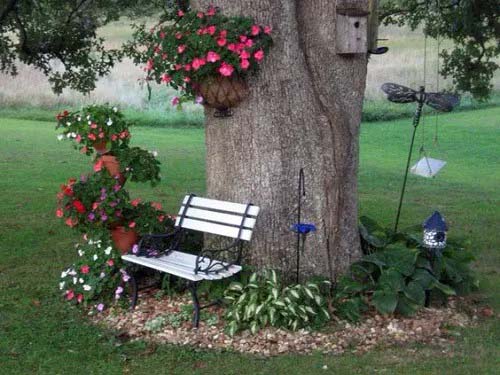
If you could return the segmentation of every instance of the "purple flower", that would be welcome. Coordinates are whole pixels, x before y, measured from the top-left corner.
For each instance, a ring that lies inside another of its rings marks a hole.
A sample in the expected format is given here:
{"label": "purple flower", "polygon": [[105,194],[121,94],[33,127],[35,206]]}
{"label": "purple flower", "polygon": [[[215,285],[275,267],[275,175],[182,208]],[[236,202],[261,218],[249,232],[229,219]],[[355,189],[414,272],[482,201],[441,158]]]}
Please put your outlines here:
{"label": "purple flower", "polygon": [[102,201],[106,199],[107,195],[104,193],[102,193],[100,197],[101,202]]}
{"label": "purple flower", "polygon": [[133,254],[137,254],[139,252],[139,248],[138,244],[134,244],[132,248],[132,252]]}
{"label": "purple flower", "polygon": [[114,201],[112,202],[111,202],[108,204],[112,207],[116,207],[118,203],[119,202]]}
{"label": "purple flower", "polygon": [[204,100],[202,96],[197,96],[195,99],[195,103],[198,104],[202,104]]}
{"label": "purple flower", "polygon": [[85,175],[81,175],[80,177],[80,181],[83,183],[85,183],[87,180],[87,176]]}
{"label": "purple flower", "polygon": [[102,221],[106,221],[108,218],[108,216],[106,214],[102,214],[104,215],[101,215],[101,219]]}
{"label": "purple flower", "polygon": [[90,221],[93,221],[95,218],[95,214],[91,212],[92,213],[87,214],[89,215],[87,216]]}
{"label": "purple flower", "polygon": [[101,194],[107,193],[106,192],[106,188],[102,187],[104,188],[101,188]]}
{"label": "purple flower", "polygon": [[119,285],[115,291],[115,294],[119,294],[123,293],[124,290],[123,287],[120,286]]}
{"label": "purple flower", "polygon": [[119,184],[115,184],[113,187],[113,190],[116,192],[120,190],[121,186]]}
{"label": "purple flower", "polygon": [[100,312],[101,312],[103,311],[105,306],[104,305],[103,303],[99,303],[97,306],[97,310]]}

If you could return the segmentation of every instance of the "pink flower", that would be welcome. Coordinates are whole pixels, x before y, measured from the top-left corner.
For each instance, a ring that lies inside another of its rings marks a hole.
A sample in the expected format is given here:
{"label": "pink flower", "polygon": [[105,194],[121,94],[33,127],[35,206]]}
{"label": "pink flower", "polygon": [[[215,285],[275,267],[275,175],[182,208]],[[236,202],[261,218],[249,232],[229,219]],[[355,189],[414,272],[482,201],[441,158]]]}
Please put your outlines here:
{"label": "pink flower", "polygon": [[191,78],[186,76],[186,77],[183,78],[183,81],[187,83],[189,83],[191,80]]}
{"label": "pink flower", "polygon": [[245,45],[247,48],[251,48],[253,45],[253,41],[252,39],[248,39],[245,43]]}
{"label": "pink flower", "polygon": [[162,31],[159,33],[159,37],[162,39],[166,38],[165,37],[165,33],[166,32]]}
{"label": "pink flower", "polygon": [[139,248],[138,244],[134,244],[132,248],[132,252],[133,254],[137,254],[139,252]]}
{"label": "pink flower", "polygon": [[99,138],[101,139],[105,137],[105,134],[102,132],[101,131],[98,135],[98,139]]}
{"label": "pink flower", "polygon": [[102,303],[101,303],[97,305],[97,309],[100,313],[101,312],[104,310],[105,305]]}
{"label": "pink flower", "polygon": [[227,48],[229,50],[233,52],[235,52],[237,49],[237,45],[233,43],[232,43],[228,45]]}
{"label": "pink flower", "polygon": [[65,294],[66,298],[68,301],[73,299],[74,298],[74,294],[73,290],[67,290]]}
{"label": "pink flower", "polygon": [[62,218],[63,216],[63,210],[59,208],[56,210],[56,215],[58,218]]}
{"label": "pink flower", "polygon": [[216,26],[212,25],[207,27],[207,31],[209,35],[214,35],[216,30]]}
{"label": "pink flower", "polygon": [[149,71],[153,69],[154,65],[154,63],[152,59],[149,59],[147,62],[145,69],[147,71]]}
{"label": "pink flower", "polygon": [[174,67],[175,70],[177,71],[182,69],[182,65],[180,64],[175,64]]}
{"label": "pink flower", "polygon": [[250,66],[250,63],[248,59],[242,59],[240,62],[240,67],[245,70]]}
{"label": "pink flower", "polygon": [[184,66],[184,70],[186,71],[190,71],[191,69],[191,64],[187,64]]}
{"label": "pink flower", "polygon": [[234,70],[234,68],[232,65],[225,62],[222,62],[222,63],[219,69],[218,68],[219,73],[223,76],[231,76]]}
{"label": "pink flower", "polygon": [[77,297],[77,301],[78,303],[82,303],[84,298],[85,297],[81,294],[78,294]]}
{"label": "pink flower", "polygon": [[242,42],[243,43],[247,41],[248,37],[244,35],[240,35],[239,39],[241,43]]}
{"label": "pink flower", "polygon": [[197,12],[197,17],[201,19],[204,17],[204,13],[202,12]]}
{"label": "pink flower", "polygon": [[114,261],[113,259],[109,259],[106,263],[107,263],[107,265],[111,267],[114,266]]}
{"label": "pink flower", "polygon": [[90,270],[90,267],[87,265],[83,265],[82,267],[81,265],[80,272],[84,274],[88,274]]}
{"label": "pink flower", "polygon": [[180,17],[183,17],[184,16],[184,12],[182,10],[178,10],[177,14],[179,18]]}
{"label": "pink flower", "polygon": [[206,62],[204,58],[194,58],[192,62],[192,68],[195,70],[197,70],[202,66],[206,64]]}
{"label": "pink flower", "polygon": [[166,83],[170,83],[172,79],[167,73],[164,73],[161,77],[161,82]]}
{"label": "pink flower", "polygon": [[96,138],[95,134],[91,133],[88,135],[88,139],[91,139],[89,140],[95,141],[96,139]]}
{"label": "pink flower", "polygon": [[100,159],[94,164],[93,169],[96,173],[97,172],[101,171],[104,164],[103,160],[101,159]]}
{"label": "pink flower", "polygon": [[137,225],[136,224],[133,220],[132,222],[130,222],[128,226],[130,227],[128,228],[133,228]]}
{"label": "pink flower", "polygon": [[265,26],[264,29],[264,33],[268,35],[271,34],[272,28],[269,26]]}
{"label": "pink flower", "polygon": [[172,98],[171,103],[174,106],[178,105],[180,102],[180,101],[179,97],[176,96]]}
{"label": "pink flower", "polygon": [[137,207],[140,202],[141,202],[141,198],[137,198],[135,199],[130,202],[132,206]]}
{"label": "pink flower", "polygon": [[219,60],[220,60],[220,55],[213,51],[209,51],[207,54],[206,59],[208,62],[213,63]]}
{"label": "pink flower", "polygon": [[240,58],[243,59],[249,59],[251,56],[249,52],[245,50],[243,50],[240,54]]}
{"label": "pink flower", "polygon": [[98,127],[96,123],[91,123],[90,128],[92,129],[96,129]]}
{"label": "pink flower", "polygon": [[253,25],[251,28],[251,35],[255,36],[259,34],[260,32],[260,27],[257,25]]}
{"label": "pink flower", "polygon": [[175,35],[175,38],[179,40],[180,39],[182,38],[183,34],[181,32],[177,32]]}
{"label": "pink flower", "polygon": [[254,58],[258,61],[260,62],[264,57],[264,52],[263,50],[259,50],[254,53]]}
{"label": "pink flower", "polygon": [[224,37],[221,37],[217,39],[217,42],[218,46],[222,47],[222,46],[226,45],[227,41]]}
{"label": "pink flower", "polygon": [[79,134],[78,134],[75,139],[77,143],[80,143],[82,139],[81,135]]}
{"label": "pink flower", "polygon": [[180,54],[184,52],[186,48],[186,45],[182,44],[183,45],[179,45],[177,49],[178,53]]}
{"label": "pink flower", "polygon": [[206,14],[208,16],[214,16],[216,13],[216,9],[212,6],[210,6],[207,11]]}

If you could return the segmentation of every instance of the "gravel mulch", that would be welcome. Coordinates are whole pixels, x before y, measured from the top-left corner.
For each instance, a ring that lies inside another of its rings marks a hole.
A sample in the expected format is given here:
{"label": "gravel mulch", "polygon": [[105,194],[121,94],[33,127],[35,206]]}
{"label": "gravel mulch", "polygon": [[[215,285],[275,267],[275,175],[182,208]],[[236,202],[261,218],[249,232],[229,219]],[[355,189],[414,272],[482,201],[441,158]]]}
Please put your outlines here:
{"label": "gravel mulch", "polygon": [[311,332],[304,330],[294,332],[273,328],[267,328],[252,336],[248,331],[241,332],[232,337],[224,333],[223,309],[215,307],[207,309],[212,317],[218,315],[218,322],[211,326],[202,320],[198,329],[192,329],[191,322],[183,321],[170,324],[168,319],[160,329],[154,332],[146,328],[146,322],[157,317],[180,313],[182,306],[191,303],[189,296],[155,298],[152,293],[140,296],[140,303],[134,311],[111,309],[99,314],[93,315],[91,319],[97,323],[118,331],[121,337],[127,337],[133,340],[140,339],[152,342],[184,345],[199,348],[226,350],[270,356],[288,353],[310,353],[314,351],[336,354],[347,352],[365,352],[379,345],[399,345],[409,343],[428,343],[436,345],[448,345],[454,342],[455,337],[450,327],[463,327],[473,324],[477,317],[474,311],[469,311],[467,315],[456,307],[464,301],[456,298],[450,300],[446,308],[423,308],[412,318],[396,317],[388,317],[372,314],[356,325],[341,321],[334,321],[320,332]]}

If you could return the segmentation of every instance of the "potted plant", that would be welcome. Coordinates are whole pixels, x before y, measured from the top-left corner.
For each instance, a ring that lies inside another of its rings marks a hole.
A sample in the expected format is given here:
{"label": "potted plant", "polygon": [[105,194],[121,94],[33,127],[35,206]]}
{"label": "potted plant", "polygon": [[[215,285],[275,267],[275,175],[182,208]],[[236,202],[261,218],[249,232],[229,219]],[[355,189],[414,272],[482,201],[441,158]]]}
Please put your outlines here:
{"label": "potted plant", "polygon": [[235,105],[246,96],[246,76],[258,70],[260,64],[272,43],[270,26],[257,25],[250,17],[228,17],[222,14],[214,7],[209,7],[206,12],[180,11],[168,13],[160,24],[147,31],[143,25],[134,34],[134,41],[128,45],[127,51],[137,64],[145,64],[144,69],[147,73],[147,81],[153,80],[160,84],[167,84],[181,92],[181,96],[173,100],[174,105],[195,99],[201,95],[205,104],[220,110],[224,110]]}
{"label": "potted plant", "polygon": [[128,122],[124,120],[123,114],[115,107],[108,105],[92,105],[75,112],[63,111],[56,116],[57,123],[56,129],[63,128],[62,133],[58,135],[58,140],[69,139],[75,142],[75,148],[79,149],[82,153],[89,155],[95,150],[98,154],[103,154],[110,151],[112,152],[122,146],[128,145],[130,139],[129,126]]}

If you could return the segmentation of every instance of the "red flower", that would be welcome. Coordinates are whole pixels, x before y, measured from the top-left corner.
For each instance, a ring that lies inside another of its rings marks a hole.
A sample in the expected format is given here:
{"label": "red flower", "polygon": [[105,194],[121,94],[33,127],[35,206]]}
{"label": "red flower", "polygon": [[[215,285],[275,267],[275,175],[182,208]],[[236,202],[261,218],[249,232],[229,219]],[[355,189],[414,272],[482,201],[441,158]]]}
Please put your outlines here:
{"label": "red flower", "polygon": [[71,187],[70,186],[62,185],[61,187],[63,191],[64,195],[69,196],[73,196],[73,191]]}
{"label": "red flower", "polygon": [[240,67],[245,70],[250,66],[250,64],[249,60],[245,59],[242,59],[240,62]]}
{"label": "red flower", "polygon": [[232,43],[228,45],[227,48],[229,50],[233,52],[235,52],[237,49],[237,45],[233,43]]}
{"label": "red flower", "polygon": [[84,213],[86,211],[84,206],[82,202],[78,200],[74,200],[72,204],[75,209],[80,213]]}
{"label": "red flower", "polygon": [[157,202],[151,202],[151,206],[157,210],[161,210],[162,208],[162,207],[161,203]]}
{"label": "red flower", "polygon": [[219,36],[222,38],[226,38],[227,36],[227,30],[223,30],[219,32]]}
{"label": "red flower", "polygon": [[111,139],[112,141],[116,141],[118,138],[117,134],[112,134]]}
{"label": "red flower", "polygon": [[164,73],[161,77],[161,82],[166,83],[170,83],[172,79],[167,73]]}
{"label": "red flower", "polygon": [[85,146],[79,151],[83,154],[85,154],[88,150],[89,149]]}
{"label": "red flower", "polygon": [[241,42],[243,43],[247,41],[248,37],[244,35],[241,35],[239,38],[240,42]]}
{"label": "red flower", "polygon": [[138,205],[141,201],[141,199],[139,198],[132,200],[131,203],[132,206],[137,207]]}
{"label": "red flower", "polygon": [[81,142],[82,138],[80,134],[76,134],[78,135],[75,137],[76,142],[79,143]]}
{"label": "red flower", "polygon": [[249,52],[245,50],[243,50],[240,54],[240,58],[243,59],[249,59],[251,56]]}
{"label": "red flower", "polygon": [[132,222],[130,222],[128,226],[130,227],[128,228],[133,228],[137,225],[136,224],[133,220]]}
{"label": "red flower", "polygon": [[67,218],[65,222],[67,226],[74,227],[77,223],[77,221],[76,220],[71,218]]}
{"label": "red flower", "polygon": [[114,261],[113,259],[110,259],[105,263],[109,264],[107,265],[111,267],[114,266]]}
{"label": "red flower", "polygon": [[158,217],[158,221],[161,222],[163,222],[165,218],[165,216],[163,215],[159,215]]}
{"label": "red flower", "polygon": [[209,62],[213,63],[219,60],[220,60],[220,55],[213,51],[210,51],[207,53],[206,60]]}
{"label": "red flower", "polygon": [[231,76],[234,70],[234,68],[232,65],[225,62],[222,62],[222,63],[219,69],[218,70],[221,75],[226,76]]}
{"label": "red flower", "polygon": [[58,218],[62,218],[63,216],[63,210],[59,208],[56,210],[56,215]]}
{"label": "red flower", "polygon": [[248,39],[245,43],[245,45],[247,48],[251,48],[253,45],[253,41],[252,39]]}
{"label": "red flower", "polygon": [[165,33],[166,32],[162,31],[159,33],[159,37],[162,39],[166,38],[165,37]]}
{"label": "red flower", "polygon": [[264,57],[264,52],[263,50],[259,50],[254,53],[254,57],[257,61],[261,61]]}
{"label": "red flower", "polygon": [[84,298],[85,297],[81,294],[78,294],[77,297],[77,301],[78,303],[82,303]]}
{"label": "red flower", "polygon": [[147,62],[145,69],[147,71],[149,71],[153,69],[154,65],[154,63],[152,59],[149,59]]}
{"label": "red flower", "polygon": [[99,206],[99,203],[98,202],[94,202],[92,205],[92,210],[96,210]]}
{"label": "red flower", "polygon": [[93,141],[97,140],[96,139],[96,136],[92,133],[91,132],[88,136],[89,139]]}
{"label": "red flower", "polygon": [[257,25],[253,25],[251,28],[251,35],[255,36],[259,34],[260,32],[260,27]]}
{"label": "red flower", "polygon": [[96,173],[97,172],[101,171],[104,164],[103,160],[101,158],[94,164],[93,169]]}
{"label": "red flower", "polygon": [[66,110],[63,111],[63,115],[64,117],[68,116],[69,112]]}
{"label": "red flower", "polygon": [[80,272],[84,274],[88,274],[90,271],[90,267],[88,265],[84,265],[80,267]]}
{"label": "red flower", "polygon": [[222,46],[226,45],[227,41],[225,38],[226,37],[221,37],[217,39],[217,42],[218,46],[222,47]]}

